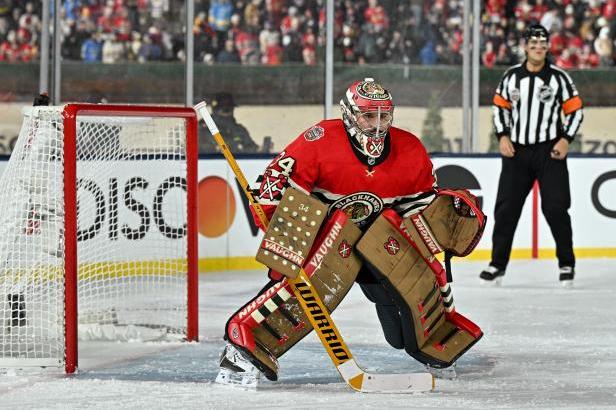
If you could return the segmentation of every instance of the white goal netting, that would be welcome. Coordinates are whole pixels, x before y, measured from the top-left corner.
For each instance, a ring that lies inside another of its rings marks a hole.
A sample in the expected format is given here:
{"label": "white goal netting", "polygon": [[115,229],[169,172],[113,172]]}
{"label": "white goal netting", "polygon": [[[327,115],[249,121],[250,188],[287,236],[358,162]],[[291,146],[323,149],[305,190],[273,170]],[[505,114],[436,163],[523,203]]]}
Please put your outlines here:
{"label": "white goal netting", "polygon": [[[65,177],[65,163],[64,142],[71,137],[64,129],[63,107],[33,107],[24,109],[24,119],[18,141],[0,181],[0,365],[62,365],[65,353],[65,329],[73,319],[70,312],[65,312],[65,254],[76,245],[78,286],[77,297],[80,335],[84,338],[107,337],[114,334],[108,327],[138,326],[170,333],[185,334],[187,323],[187,202],[186,120],[182,118],[106,115],[100,106],[101,114],[77,115],[76,152],[76,179],[72,182]],[[65,183],[76,185],[77,209],[68,209],[65,205]],[[65,220],[76,216],[77,243],[65,235]]]}

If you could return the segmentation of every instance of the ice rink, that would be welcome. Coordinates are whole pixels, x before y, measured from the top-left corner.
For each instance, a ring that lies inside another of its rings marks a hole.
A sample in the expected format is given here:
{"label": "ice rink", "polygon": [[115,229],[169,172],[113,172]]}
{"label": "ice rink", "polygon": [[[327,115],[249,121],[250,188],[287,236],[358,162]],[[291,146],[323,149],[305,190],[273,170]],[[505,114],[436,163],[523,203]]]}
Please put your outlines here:
{"label": "ice rink", "polygon": [[[616,294],[616,261],[612,259],[579,260],[574,289],[561,289],[555,261],[513,261],[501,288],[482,286],[476,276],[486,263],[458,261],[454,260],[453,292],[457,309],[481,326],[485,334],[482,340],[458,361],[456,380],[437,380],[435,392],[391,395],[354,393],[342,382],[316,337],[312,334],[281,358],[279,379],[276,383],[264,381],[256,392],[214,385],[224,325],[229,315],[265,284],[265,273],[252,271],[211,273],[200,276],[200,344],[91,342],[80,344],[80,373],[69,377],[59,374],[36,375],[9,371],[0,376],[0,408],[213,408],[300,408],[304,409],[415,408],[516,408],[616,408],[616,321],[612,312]],[[360,365],[373,372],[404,372],[421,371],[422,367],[403,352],[394,350],[386,344],[372,306],[356,285],[332,316]]]}

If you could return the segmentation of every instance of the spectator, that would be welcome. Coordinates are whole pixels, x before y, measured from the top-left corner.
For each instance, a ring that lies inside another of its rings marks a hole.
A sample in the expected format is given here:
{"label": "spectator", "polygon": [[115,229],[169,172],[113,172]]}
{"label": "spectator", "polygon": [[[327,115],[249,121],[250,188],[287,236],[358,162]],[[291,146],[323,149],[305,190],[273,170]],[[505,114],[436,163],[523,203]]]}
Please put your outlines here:
{"label": "spectator", "polygon": [[303,58],[304,65],[316,65],[317,61],[316,56],[316,36],[312,33],[312,29],[308,29],[308,32],[304,36],[302,40],[303,46],[302,54]]}
{"label": "spectator", "polygon": [[612,41],[610,37],[610,31],[609,27],[602,27],[599,36],[594,42],[594,47],[595,51],[599,57],[600,65],[603,66],[613,66],[612,51]]}
{"label": "spectator", "polygon": [[496,60],[496,54],[494,51],[493,43],[489,40],[486,44],[486,46],[485,50],[482,54],[482,63],[485,67],[489,68],[493,68]]}
{"label": "spectator", "polygon": [[575,53],[570,52],[570,48],[565,48],[562,52],[556,61],[556,65],[557,65],[561,68],[566,69],[570,69],[576,67],[577,59]]}
{"label": "spectator", "polygon": [[257,32],[261,30],[261,20],[260,9],[259,11],[261,0],[251,0],[249,4],[245,7],[244,16],[245,23],[248,29],[253,32]]}
{"label": "spectator", "polygon": [[112,34],[108,34],[106,38],[103,43],[102,50],[102,62],[105,64],[113,64],[125,60],[125,53],[124,46],[116,39],[116,35]]}
{"label": "spectator", "polygon": [[438,57],[436,51],[435,46],[433,41],[428,41],[420,51],[420,59],[422,65],[436,65]]}
{"label": "spectator", "polygon": [[260,60],[258,37],[256,33],[250,29],[244,29],[238,33],[235,39],[235,44],[242,63],[252,65],[258,64]]}
{"label": "spectator", "polygon": [[[79,8],[81,7],[81,0],[64,0],[63,5],[64,14],[64,18],[75,21],[77,20]],[[33,10],[32,3],[26,3],[26,15],[28,12],[28,6],[30,5]]]}
{"label": "spectator", "polygon": [[363,29],[359,37],[356,49],[356,53],[367,63],[373,63],[378,62],[377,37],[374,28],[371,24],[365,24]]}
{"label": "spectator", "polygon": [[102,61],[102,45],[100,33],[96,32],[91,35],[91,37],[84,42],[81,48],[81,56],[82,60],[88,63],[94,63]]}
{"label": "spectator", "polygon": [[33,57],[33,52],[32,47],[25,43],[19,41],[15,31],[12,30],[7,33],[7,40],[0,45],[0,62],[16,63],[29,62]]}
{"label": "spectator", "polygon": [[378,0],[368,0],[368,6],[364,12],[364,19],[367,24],[371,24],[376,32],[381,32],[387,30],[389,27],[389,21],[387,13],[383,7],[379,5]]}
{"label": "spectator", "polygon": [[142,38],[141,34],[137,31],[133,31],[131,35],[131,40],[127,50],[128,56],[129,61],[139,61],[139,52],[143,43],[142,42]]}
{"label": "spectator", "polygon": [[278,27],[282,18],[283,11],[285,4],[285,0],[266,0],[265,4],[267,16],[267,20],[272,22],[273,26]]}
{"label": "spectator", "polygon": [[103,10],[103,14],[98,18],[97,23],[97,29],[103,33],[111,33],[113,30],[113,22],[114,18],[113,13],[113,8],[110,6],[105,6]]}
{"label": "spectator", "polygon": [[343,62],[353,62],[356,60],[355,53],[355,31],[351,25],[344,24],[342,29],[343,33],[343,37],[341,43],[343,50]]}
{"label": "spectator", "polygon": [[[233,153],[251,153],[258,152],[258,145],[252,140],[247,129],[242,125],[238,123],[234,116],[234,110],[236,106],[233,96],[229,93],[225,92],[217,93],[211,103],[212,109],[212,117],[229,147]],[[199,135],[199,153],[211,153],[218,152],[218,148],[213,137],[205,125],[201,125]]]}
{"label": "spectator", "polygon": [[81,57],[81,49],[82,45],[86,39],[90,38],[90,34],[82,30],[82,26],[78,27],[76,20],[66,20],[66,28],[69,32],[64,35],[62,51],[62,57],[69,60],[79,60]]}
{"label": "spectator", "polygon": [[594,68],[598,66],[600,62],[597,54],[593,52],[591,44],[584,44],[581,50],[578,62],[578,67],[583,69]]}
{"label": "spectator", "polygon": [[513,65],[515,61],[514,57],[510,49],[506,43],[501,43],[498,49],[495,60],[495,65],[506,66]]}
{"label": "spectator", "polygon": [[279,65],[282,63],[283,49],[280,44],[279,34],[275,33],[274,35],[267,37],[267,43],[264,51],[262,54],[262,63],[266,65]]}
{"label": "spectator", "polygon": [[259,44],[261,53],[265,55],[268,44],[270,44],[274,36],[277,38],[279,43],[280,33],[276,30],[274,28],[271,22],[267,21],[269,22],[265,22],[263,30],[260,31],[259,36]]}
{"label": "spectator", "polygon": [[[389,0],[337,0],[334,17],[334,42],[337,54],[344,62],[460,64],[462,36],[460,28],[462,20],[462,0],[437,0],[430,2],[396,2]],[[316,63],[318,50],[325,45],[325,0],[200,0],[196,3],[197,15],[193,26],[195,59],[202,62],[207,54],[212,54],[208,61],[217,62],[219,54],[227,58],[227,51],[221,54],[228,39],[233,40],[242,64]],[[549,27],[552,34],[551,53],[556,61],[568,47],[567,65],[572,56],[579,54],[581,58],[573,58],[576,67],[588,67],[598,57],[602,66],[614,65],[612,37],[616,29],[616,0],[521,0],[513,3],[503,0],[486,0],[482,18],[482,54],[490,58],[483,65],[508,65],[524,60],[524,42],[519,35],[529,24],[539,22]],[[183,0],[66,0],[63,4],[63,57],[68,60],[80,59],[83,45],[96,30],[104,34],[105,44],[110,34],[124,49],[114,61],[132,61],[145,58],[134,50],[143,48],[145,36],[149,35],[147,59],[166,60],[184,58],[184,41],[179,11],[184,4]],[[14,31],[24,55],[37,58],[41,29],[39,0],[0,0],[0,44],[6,43],[9,31]],[[582,57],[583,44],[591,44],[591,50]],[[490,53],[486,53],[488,41],[492,44]],[[277,44],[266,36],[278,37]],[[150,34],[151,26],[159,32]],[[140,37],[135,45],[136,32]]]}
{"label": "spectator", "polygon": [[25,8],[25,12],[20,17],[18,24],[20,28],[24,28],[30,33],[30,37],[37,36],[37,34],[41,29],[41,21],[35,13],[34,6],[32,2],[27,2]]}
{"label": "spectator", "polygon": [[229,29],[230,25],[230,19],[233,12],[233,6],[230,0],[211,0],[209,11],[209,21],[211,28],[222,35]]}
{"label": "spectator", "polygon": [[149,61],[154,61],[161,60],[163,52],[161,47],[151,34],[143,36],[143,42],[139,50],[138,57],[138,61],[142,63]]}
{"label": "spectator", "polygon": [[551,38],[550,45],[550,51],[553,57],[558,58],[562,52],[566,48],[567,42],[567,38],[564,33],[565,32],[560,31],[556,31]]}
{"label": "spectator", "polygon": [[303,48],[301,42],[301,38],[297,32],[291,32],[283,36],[282,42],[283,48],[283,61],[290,63],[298,63],[303,62]]}
{"label": "spectator", "polygon": [[386,54],[386,60],[392,63],[399,64],[408,64],[410,60],[406,46],[401,34],[399,31],[393,31],[392,38],[387,47]]}
{"label": "spectator", "polygon": [[226,64],[240,64],[241,62],[239,55],[235,47],[233,40],[229,39],[225,41],[224,49],[220,51],[216,57],[216,62]]}

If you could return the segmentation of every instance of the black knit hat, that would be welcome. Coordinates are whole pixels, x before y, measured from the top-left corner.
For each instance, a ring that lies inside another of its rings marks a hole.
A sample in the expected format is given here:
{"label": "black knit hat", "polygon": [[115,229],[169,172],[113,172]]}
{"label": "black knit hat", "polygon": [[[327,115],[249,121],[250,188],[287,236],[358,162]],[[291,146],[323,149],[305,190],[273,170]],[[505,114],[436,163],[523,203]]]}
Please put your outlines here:
{"label": "black knit hat", "polygon": [[214,109],[232,108],[237,106],[232,95],[227,92],[221,92],[216,94],[215,94],[214,98],[211,104]]}

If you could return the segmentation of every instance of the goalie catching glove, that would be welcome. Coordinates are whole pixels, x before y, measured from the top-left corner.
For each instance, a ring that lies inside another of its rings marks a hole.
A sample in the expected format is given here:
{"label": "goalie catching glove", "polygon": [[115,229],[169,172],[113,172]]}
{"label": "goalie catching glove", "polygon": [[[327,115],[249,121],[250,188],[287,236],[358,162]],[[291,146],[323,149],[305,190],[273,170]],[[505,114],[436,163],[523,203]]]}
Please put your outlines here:
{"label": "goalie catching glove", "polygon": [[424,258],[428,258],[441,252],[445,251],[446,275],[447,282],[451,282],[450,257],[455,256],[466,256],[471,253],[481,238],[485,227],[486,217],[479,208],[477,198],[466,190],[456,190],[442,189],[437,192],[437,196],[423,211],[413,214],[404,221],[409,233],[417,245]]}
{"label": "goalie catching glove", "polygon": [[409,355],[430,366],[440,368],[449,367],[482,337],[483,333],[477,325],[455,311],[452,294],[445,270],[433,255],[443,251],[462,256],[471,252],[479,241],[484,227],[485,217],[478,208],[474,197],[465,191],[444,191],[439,191],[436,199],[421,212],[404,220],[392,210],[385,210],[367,231],[357,245],[357,250],[362,256],[366,264],[397,306],[402,324],[401,341],[392,345],[404,348]]}

